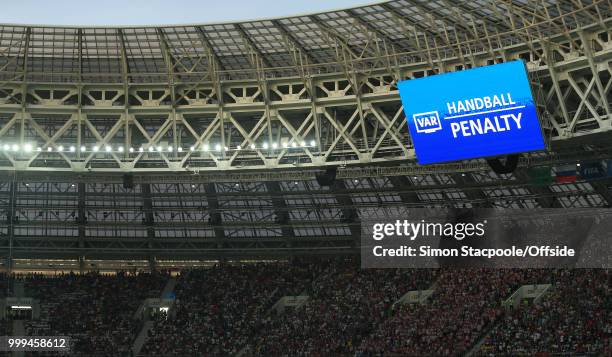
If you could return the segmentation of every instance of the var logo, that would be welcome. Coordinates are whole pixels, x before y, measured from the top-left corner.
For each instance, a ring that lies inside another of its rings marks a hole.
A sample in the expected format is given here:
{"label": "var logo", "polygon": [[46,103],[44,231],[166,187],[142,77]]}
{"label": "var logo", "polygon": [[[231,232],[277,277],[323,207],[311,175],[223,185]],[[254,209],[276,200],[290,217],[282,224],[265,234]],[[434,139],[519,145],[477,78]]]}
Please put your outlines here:
{"label": "var logo", "polygon": [[413,118],[415,126],[417,133],[432,133],[437,131],[442,130],[442,128],[438,113],[436,110],[431,112],[427,112],[423,113],[413,114]]}

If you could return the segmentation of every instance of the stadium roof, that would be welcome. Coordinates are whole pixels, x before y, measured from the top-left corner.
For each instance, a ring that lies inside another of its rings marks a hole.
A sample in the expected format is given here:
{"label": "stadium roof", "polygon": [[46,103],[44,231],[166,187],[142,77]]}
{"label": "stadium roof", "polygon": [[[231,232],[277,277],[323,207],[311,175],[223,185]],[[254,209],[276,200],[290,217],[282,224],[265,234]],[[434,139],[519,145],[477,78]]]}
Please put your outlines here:
{"label": "stadium roof", "polygon": [[[169,70],[175,73],[205,73],[214,60],[219,70],[231,77],[233,72],[259,68],[288,68],[281,74],[297,74],[290,69],[303,64],[315,72],[329,70],[327,64],[357,60],[364,65],[374,65],[383,57],[402,55],[400,59],[410,61],[409,57],[421,58],[424,51],[451,52],[457,47],[474,52],[483,47],[501,48],[532,39],[554,36],[601,21],[610,15],[609,1],[595,0],[567,1],[545,0],[540,2],[500,0],[455,1],[445,0],[393,0],[354,8],[275,19],[265,19],[241,22],[197,25],[121,27],[67,27],[36,25],[1,25],[0,30],[1,65],[4,72],[50,74],[63,75],[64,80],[75,77],[79,74],[106,75],[121,81],[122,60],[134,80],[149,81],[166,77],[152,78],[153,74],[166,75]],[[92,77],[100,80],[109,78]]]}
{"label": "stadium roof", "polygon": [[[579,162],[597,163],[601,173],[612,154],[609,94],[612,83],[610,68],[612,12],[609,0],[539,1],[499,0],[454,1],[397,0],[324,13],[235,23],[154,27],[86,28],[44,26],[0,25],[0,196],[7,219],[0,226],[0,258],[55,258],[208,257],[353,251],[356,246],[361,216],[370,215],[367,208],[480,205],[511,208],[608,206],[612,203],[609,176],[567,184],[549,182],[567,164],[577,173]],[[417,166],[396,86],[397,81],[517,59],[525,60],[533,86],[534,97],[550,150],[523,155],[513,175],[495,175],[484,160],[427,166]],[[337,179],[331,188],[316,182],[323,166],[338,166]],[[533,183],[533,167],[542,169],[546,183]],[[133,189],[124,183],[127,173],[135,173]]]}
{"label": "stadium roof", "polygon": [[352,8],[283,18],[217,24],[146,27],[77,27],[0,25],[0,140],[5,148],[0,155],[0,169],[96,171],[184,171],[266,169],[383,163],[415,159],[395,84],[401,80],[518,59],[525,61],[533,81],[544,130],[553,144],[579,136],[607,131],[609,74],[603,66],[610,53],[608,32],[612,22],[611,2],[604,0],[557,1],[479,0],[475,1],[425,0],[395,0]]}

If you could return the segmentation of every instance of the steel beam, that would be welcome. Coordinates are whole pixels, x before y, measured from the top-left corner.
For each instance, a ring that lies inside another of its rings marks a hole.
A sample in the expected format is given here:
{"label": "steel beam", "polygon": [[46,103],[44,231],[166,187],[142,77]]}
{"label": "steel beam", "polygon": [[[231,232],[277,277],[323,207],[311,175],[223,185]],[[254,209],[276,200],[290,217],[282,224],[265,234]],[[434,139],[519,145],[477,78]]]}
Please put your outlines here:
{"label": "steel beam", "polygon": [[291,226],[291,222],[290,215],[288,211],[289,207],[287,205],[285,200],[282,195],[283,193],[281,188],[279,182],[273,181],[269,181],[265,183],[268,192],[273,193],[272,200],[276,217],[275,222],[281,225],[281,230],[283,237],[286,241],[287,247],[291,247],[295,238],[295,234],[293,229]]}
{"label": "steel beam", "polygon": [[214,183],[209,183],[204,185],[205,192],[206,192],[208,207],[209,216],[209,220],[208,224],[213,227],[216,243],[216,247],[221,250],[225,245],[226,236],[225,235],[225,231],[223,227],[223,222],[220,210],[217,191]]}

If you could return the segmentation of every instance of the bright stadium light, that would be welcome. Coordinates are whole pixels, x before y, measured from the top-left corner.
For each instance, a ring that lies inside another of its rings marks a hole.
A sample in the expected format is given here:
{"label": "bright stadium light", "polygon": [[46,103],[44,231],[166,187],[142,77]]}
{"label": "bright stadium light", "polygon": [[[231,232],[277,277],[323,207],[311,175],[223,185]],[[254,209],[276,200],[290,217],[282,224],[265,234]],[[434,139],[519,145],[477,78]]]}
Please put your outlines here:
{"label": "bright stadium light", "polygon": [[306,147],[306,142],[304,141],[302,141],[301,144],[302,147]]}
{"label": "bright stadium light", "polygon": [[315,140],[311,140],[310,142],[310,146],[313,147],[314,147],[316,143],[315,144]]}
{"label": "bright stadium light", "polygon": [[156,149],[152,146],[149,146],[148,151],[150,152],[152,152]]}
{"label": "bright stadium light", "polygon": [[132,153],[134,152],[134,148],[133,147],[129,147],[129,152]]}
{"label": "bright stadium light", "polygon": [[59,145],[57,149],[59,152],[63,152],[64,151],[64,147],[61,145],[60,146]]}
{"label": "bright stadium light", "polygon": [[119,146],[118,148],[118,152],[122,153],[123,151],[124,153],[124,147],[123,146]]}
{"label": "bright stadium light", "polygon": [[287,148],[288,147],[288,143],[285,142],[282,144],[283,148]]}
{"label": "bright stadium light", "polygon": [[183,152],[183,148],[179,146],[177,149],[178,152]]}
{"label": "bright stadium light", "polygon": [[85,146],[81,146],[80,151],[82,152],[86,152],[86,147]]}
{"label": "bright stadium light", "polygon": [[75,146],[70,145],[72,146],[69,147],[69,151],[71,152],[75,152],[76,150]]}
{"label": "bright stadium light", "polygon": [[265,142],[263,144],[263,149],[268,149],[268,144],[269,143]]}
{"label": "bright stadium light", "polygon": [[209,146],[210,145],[207,144],[203,145],[202,149],[203,151],[207,151],[209,150]]}
{"label": "bright stadium light", "polygon": [[291,145],[292,148],[296,148],[297,147],[297,143],[296,142],[292,142]]}
{"label": "bright stadium light", "polygon": [[193,151],[191,152],[195,151],[195,147],[193,146],[191,146],[190,149],[190,151]]}
{"label": "bright stadium light", "polygon": [[172,152],[173,151],[173,147],[172,146],[168,146],[167,150],[168,152]]}
{"label": "bright stadium light", "polygon": [[279,146],[278,145],[276,142],[272,144],[272,148],[275,149]]}
{"label": "bright stadium light", "polygon": [[36,151],[39,152],[43,151],[42,150],[42,148],[41,147],[37,147]]}
{"label": "bright stadium light", "polygon": [[106,146],[105,149],[106,152],[111,152],[112,151],[112,147],[110,146]]}
{"label": "bright stadium light", "polygon": [[220,144],[216,144],[215,146],[215,150],[218,151],[220,151],[221,147]]}
{"label": "bright stadium light", "polygon": [[243,149],[242,148],[241,145],[238,145],[236,149],[239,150]]}
{"label": "bright stadium light", "polygon": [[139,147],[138,151],[142,153],[143,151],[144,153],[144,149],[141,145],[141,147]]}
{"label": "bright stadium light", "polygon": [[229,149],[226,145],[224,148],[224,151],[228,151]]}
{"label": "bright stadium light", "polygon": [[253,151],[254,150],[256,149],[256,145],[255,144],[251,144],[250,147]]}
{"label": "bright stadium light", "polygon": [[10,145],[8,144],[4,144],[3,149],[6,151],[10,150]]}
{"label": "bright stadium light", "polygon": [[33,147],[32,148],[32,144],[28,143],[27,142],[24,146],[24,151],[27,152],[31,152]]}
{"label": "bright stadium light", "polygon": [[16,152],[17,151],[19,150],[19,145],[17,144],[13,144],[12,147],[12,151]]}
{"label": "bright stadium light", "polygon": [[92,150],[95,152],[98,152],[99,151],[99,147],[97,146],[93,146]]}
{"label": "bright stadium light", "polygon": [[157,149],[158,152],[162,152],[163,149],[162,146],[158,146]]}
{"label": "bright stadium light", "polygon": [[51,147],[47,147],[47,151],[50,152],[54,151],[53,150],[53,148]]}

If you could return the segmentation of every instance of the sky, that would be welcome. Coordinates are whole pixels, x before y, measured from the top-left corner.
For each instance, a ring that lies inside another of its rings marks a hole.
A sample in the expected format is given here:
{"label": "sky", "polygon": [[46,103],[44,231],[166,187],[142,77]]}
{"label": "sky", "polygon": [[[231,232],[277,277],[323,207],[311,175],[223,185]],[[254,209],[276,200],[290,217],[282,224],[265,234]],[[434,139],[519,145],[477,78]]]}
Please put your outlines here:
{"label": "sky", "polygon": [[261,18],[280,17],[357,6],[377,2],[376,0],[217,0],[72,0],[0,0],[0,23],[25,24],[106,26],[133,25],[181,24],[228,22]]}

